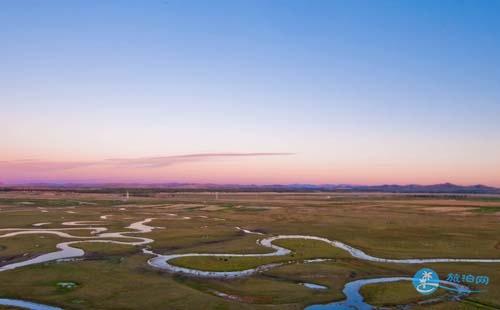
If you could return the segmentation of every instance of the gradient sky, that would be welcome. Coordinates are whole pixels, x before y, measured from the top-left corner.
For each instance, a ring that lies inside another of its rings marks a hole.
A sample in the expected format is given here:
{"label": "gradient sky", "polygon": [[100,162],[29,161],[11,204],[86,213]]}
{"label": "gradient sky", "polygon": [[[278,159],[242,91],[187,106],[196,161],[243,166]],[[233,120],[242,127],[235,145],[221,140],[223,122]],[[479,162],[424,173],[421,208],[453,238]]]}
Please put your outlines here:
{"label": "gradient sky", "polygon": [[359,184],[452,182],[456,183],[500,185],[500,1],[428,1],[424,0],[378,1],[325,0],[159,1],[39,1],[7,0],[0,3],[0,182],[8,183],[37,181],[130,182],[297,183],[352,183]]}

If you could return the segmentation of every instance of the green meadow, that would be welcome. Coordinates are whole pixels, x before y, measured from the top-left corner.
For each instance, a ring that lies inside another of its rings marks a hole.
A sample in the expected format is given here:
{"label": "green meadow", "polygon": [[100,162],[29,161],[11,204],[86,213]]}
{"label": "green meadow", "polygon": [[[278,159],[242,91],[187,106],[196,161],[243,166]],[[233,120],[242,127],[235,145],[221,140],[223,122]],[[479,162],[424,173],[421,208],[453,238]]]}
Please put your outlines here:
{"label": "green meadow", "polygon": [[[150,266],[146,262],[153,256],[142,253],[143,247],[161,254],[202,253],[231,253],[236,254],[267,253],[273,251],[258,244],[256,240],[275,235],[312,235],[341,241],[374,256],[389,258],[500,258],[500,200],[496,197],[463,196],[459,198],[442,195],[414,195],[319,193],[220,193],[217,198],[211,193],[166,193],[156,192],[122,201],[121,193],[81,193],[61,192],[50,195],[33,192],[0,192],[0,229],[41,229],[80,228],[69,231],[72,235],[92,239],[93,233],[81,227],[105,227],[110,232],[134,231],[125,227],[132,223],[153,217],[149,225],[157,228],[147,234],[133,233],[129,236],[151,238],[155,242],[140,246],[99,243],[78,243],[73,246],[85,250],[85,256],[73,261],[53,261],[0,272],[0,298],[15,298],[72,309],[300,309],[312,304],[327,303],[344,299],[342,289],[346,283],[359,279],[396,276],[411,276],[423,266],[367,262],[350,256],[347,252],[319,241],[299,239],[276,240],[274,244],[292,250],[290,254],[283,256],[253,257],[191,256],[174,259],[170,263],[178,266],[209,271],[239,271],[275,262],[283,265],[247,277],[234,279],[209,279],[170,273]],[[435,270],[442,278],[453,272],[489,276],[488,286],[473,286],[481,291],[456,302],[446,301],[417,305],[422,302],[451,294],[441,289],[429,296],[419,295],[409,282],[367,285],[360,290],[368,303],[385,308],[413,303],[417,309],[500,309],[500,264],[472,263],[442,263],[424,265]],[[41,233],[0,238],[0,267],[55,251],[57,243],[77,240]],[[61,224],[73,221],[95,221],[90,225],[69,227]],[[312,283],[328,286],[324,291],[306,288],[300,283]],[[249,234],[235,228],[239,227],[263,234]],[[60,283],[75,283],[67,287],[61,287]],[[327,259],[308,263],[307,259]],[[3,236],[11,231],[0,231]],[[37,227],[37,223],[48,223]]]}

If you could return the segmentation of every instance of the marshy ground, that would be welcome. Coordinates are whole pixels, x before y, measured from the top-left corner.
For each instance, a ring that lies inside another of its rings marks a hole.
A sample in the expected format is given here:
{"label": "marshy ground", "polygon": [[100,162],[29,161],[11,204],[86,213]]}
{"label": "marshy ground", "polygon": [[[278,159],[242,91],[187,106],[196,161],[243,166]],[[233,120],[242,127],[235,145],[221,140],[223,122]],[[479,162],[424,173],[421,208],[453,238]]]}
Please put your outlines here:
{"label": "marshy ground", "polygon": [[[108,232],[119,232],[132,223],[154,217],[148,225],[159,227],[152,231],[134,236],[154,239],[152,243],[142,246],[95,243],[83,243],[73,245],[84,250],[86,254],[75,261],[51,262],[0,272],[0,298],[16,298],[54,305],[68,309],[301,309],[308,305],[343,299],[342,289],[345,283],[358,279],[391,276],[411,276],[423,266],[367,262],[354,258],[344,251],[318,241],[297,239],[277,240],[275,244],[293,250],[291,254],[278,257],[183,257],[170,262],[175,265],[209,271],[236,271],[271,263],[286,263],[279,267],[239,279],[202,279],[163,271],[150,267],[147,262],[151,257],[142,252],[143,247],[162,254],[199,253],[267,253],[271,250],[257,244],[256,240],[275,235],[311,235],[341,241],[374,256],[399,259],[412,258],[500,258],[500,197],[431,195],[310,193],[218,193],[218,200],[213,193],[152,193],[138,197],[133,193],[129,201],[122,201],[122,195],[109,193],[35,192],[0,192],[0,229],[63,228],[62,223],[73,221],[101,221],[91,226],[108,228]],[[469,296],[461,302],[443,302],[419,307],[431,309],[469,309],[500,308],[500,264],[472,263],[424,264],[444,277],[449,273],[463,273],[489,276],[488,286],[475,287],[484,291]],[[0,267],[54,251],[59,243],[73,240],[54,235],[40,234],[0,238]],[[380,306],[409,304],[443,295],[441,289],[431,296],[423,297],[414,290],[411,283],[398,282],[365,286],[361,291],[370,304]],[[299,284],[306,282],[328,286],[327,290],[314,290]],[[71,235],[91,237],[90,230],[71,230]],[[328,260],[308,263],[308,259],[328,258]],[[60,287],[61,282],[75,283],[70,287]],[[237,227],[260,234],[247,233]]]}

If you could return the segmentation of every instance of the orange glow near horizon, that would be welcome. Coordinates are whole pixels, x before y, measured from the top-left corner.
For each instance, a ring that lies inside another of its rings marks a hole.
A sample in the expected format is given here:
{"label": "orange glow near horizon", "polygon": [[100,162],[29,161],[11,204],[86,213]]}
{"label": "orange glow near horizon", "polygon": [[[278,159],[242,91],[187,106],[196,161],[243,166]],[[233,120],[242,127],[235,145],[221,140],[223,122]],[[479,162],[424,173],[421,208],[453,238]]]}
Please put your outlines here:
{"label": "orange glow near horizon", "polygon": [[465,185],[482,184],[500,186],[497,176],[492,170],[489,174],[477,173],[474,167],[458,170],[452,166],[438,168],[421,166],[410,167],[405,165],[395,166],[383,166],[357,165],[350,162],[326,165],[322,163],[311,164],[307,162],[302,162],[293,156],[270,156],[215,158],[210,157],[193,160],[167,162],[164,166],[154,167],[137,166],[133,163],[128,162],[119,166],[105,162],[79,161],[44,162],[35,160],[23,161],[6,161],[0,162],[2,173],[0,181],[7,183],[52,182],[72,182],[93,183],[97,182],[152,183],[173,182],[231,184],[288,184],[297,183],[320,184],[348,184],[369,185],[392,184],[433,184],[449,182]]}
{"label": "orange glow near horizon", "polygon": [[318,1],[313,4],[304,1],[230,1],[198,1],[195,6],[186,1],[144,1],[94,1],[43,1],[44,5],[33,6],[30,1],[3,1],[0,37],[6,48],[0,49],[0,149],[0,183],[49,182],[176,182],[282,184],[298,183],[365,184],[431,184],[448,182],[462,185],[482,184],[500,187],[500,41],[497,34],[500,23],[494,1],[449,3],[450,13],[441,1],[403,1],[382,5],[377,1]]}

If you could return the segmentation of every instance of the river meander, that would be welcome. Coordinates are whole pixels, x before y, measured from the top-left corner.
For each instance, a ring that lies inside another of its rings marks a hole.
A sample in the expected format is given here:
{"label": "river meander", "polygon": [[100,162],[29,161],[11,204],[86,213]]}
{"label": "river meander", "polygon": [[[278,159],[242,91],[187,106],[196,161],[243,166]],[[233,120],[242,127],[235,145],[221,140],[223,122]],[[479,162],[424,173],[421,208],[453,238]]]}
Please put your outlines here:
{"label": "river meander", "polygon": [[[234,278],[247,276],[281,266],[281,263],[263,265],[250,269],[234,271],[206,271],[177,266],[168,262],[176,258],[193,256],[204,257],[214,256],[221,257],[257,257],[284,256],[293,252],[289,249],[275,245],[274,241],[284,239],[300,239],[320,241],[348,252],[351,256],[361,260],[381,263],[398,264],[456,263],[500,263],[500,259],[443,258],[422,258],[400,259],[382,258],[370,255],[361,250],[342,242],[321,237],[305,235],[278,235],[257,240],[257,243],[274,251],[267,253],[245,254],[238,254],[224,253],[220,254],[206,253],[170,254],[160,254],[143,247],[143,253],[154,256],[148,260],[148,264],[155,268],[175,273],[180,273],[191,276],[213,278]],[[130,235],[141,233],[149,233],[158,227],[146,225],[154,219],[148,218],[141,221],[135,222],[126,227],[131,231],[117,232],[107,232],[107,228],[89,226],[103,221],[85,221],[63,222],[62,226],[71,226],[57,229],[45,229],[41,228],[27,229],[6,228],[0,230],[7,233],[0,235],[0,239],[27,234],[52,234],[63,238],[74,239],[73,241],[57,243],[57,251],[41,255],[24,261],[8,264],[0,267],[0,273],[22,267],[52,261],[69,259],[84,256],[84,250],[71,246],[78,243],[89,242],[100,242],[138,246],[144,246],[154,242],[153,239]],[[344,301],[330,303],[323,305],[312,305],[307,307],[308,310],[327,309],[344,309],[348,307],[355,307],[355,309],[371,309],[372,307],[364,302],[359,291],[363,285],[412,280],[408,277],[383,277],[374,279],[362,279],[347,283],[343,291],[346,297]],[[27,301],[11,299],[0,299],[0,304],[35,310],[54,310],[59,308],[33,303]],[[77,229],[90,230],[92,236],[76,236],[68,233]],[[236,228],[250,234],[261,234],[238,227]],[[108,240],[110,239],[121,239],[133,240],[135,241],[126,241]],[[466,295],[468,290],[464,290],[457,295]],[[452,286],[456,284],[445,283]]]}

